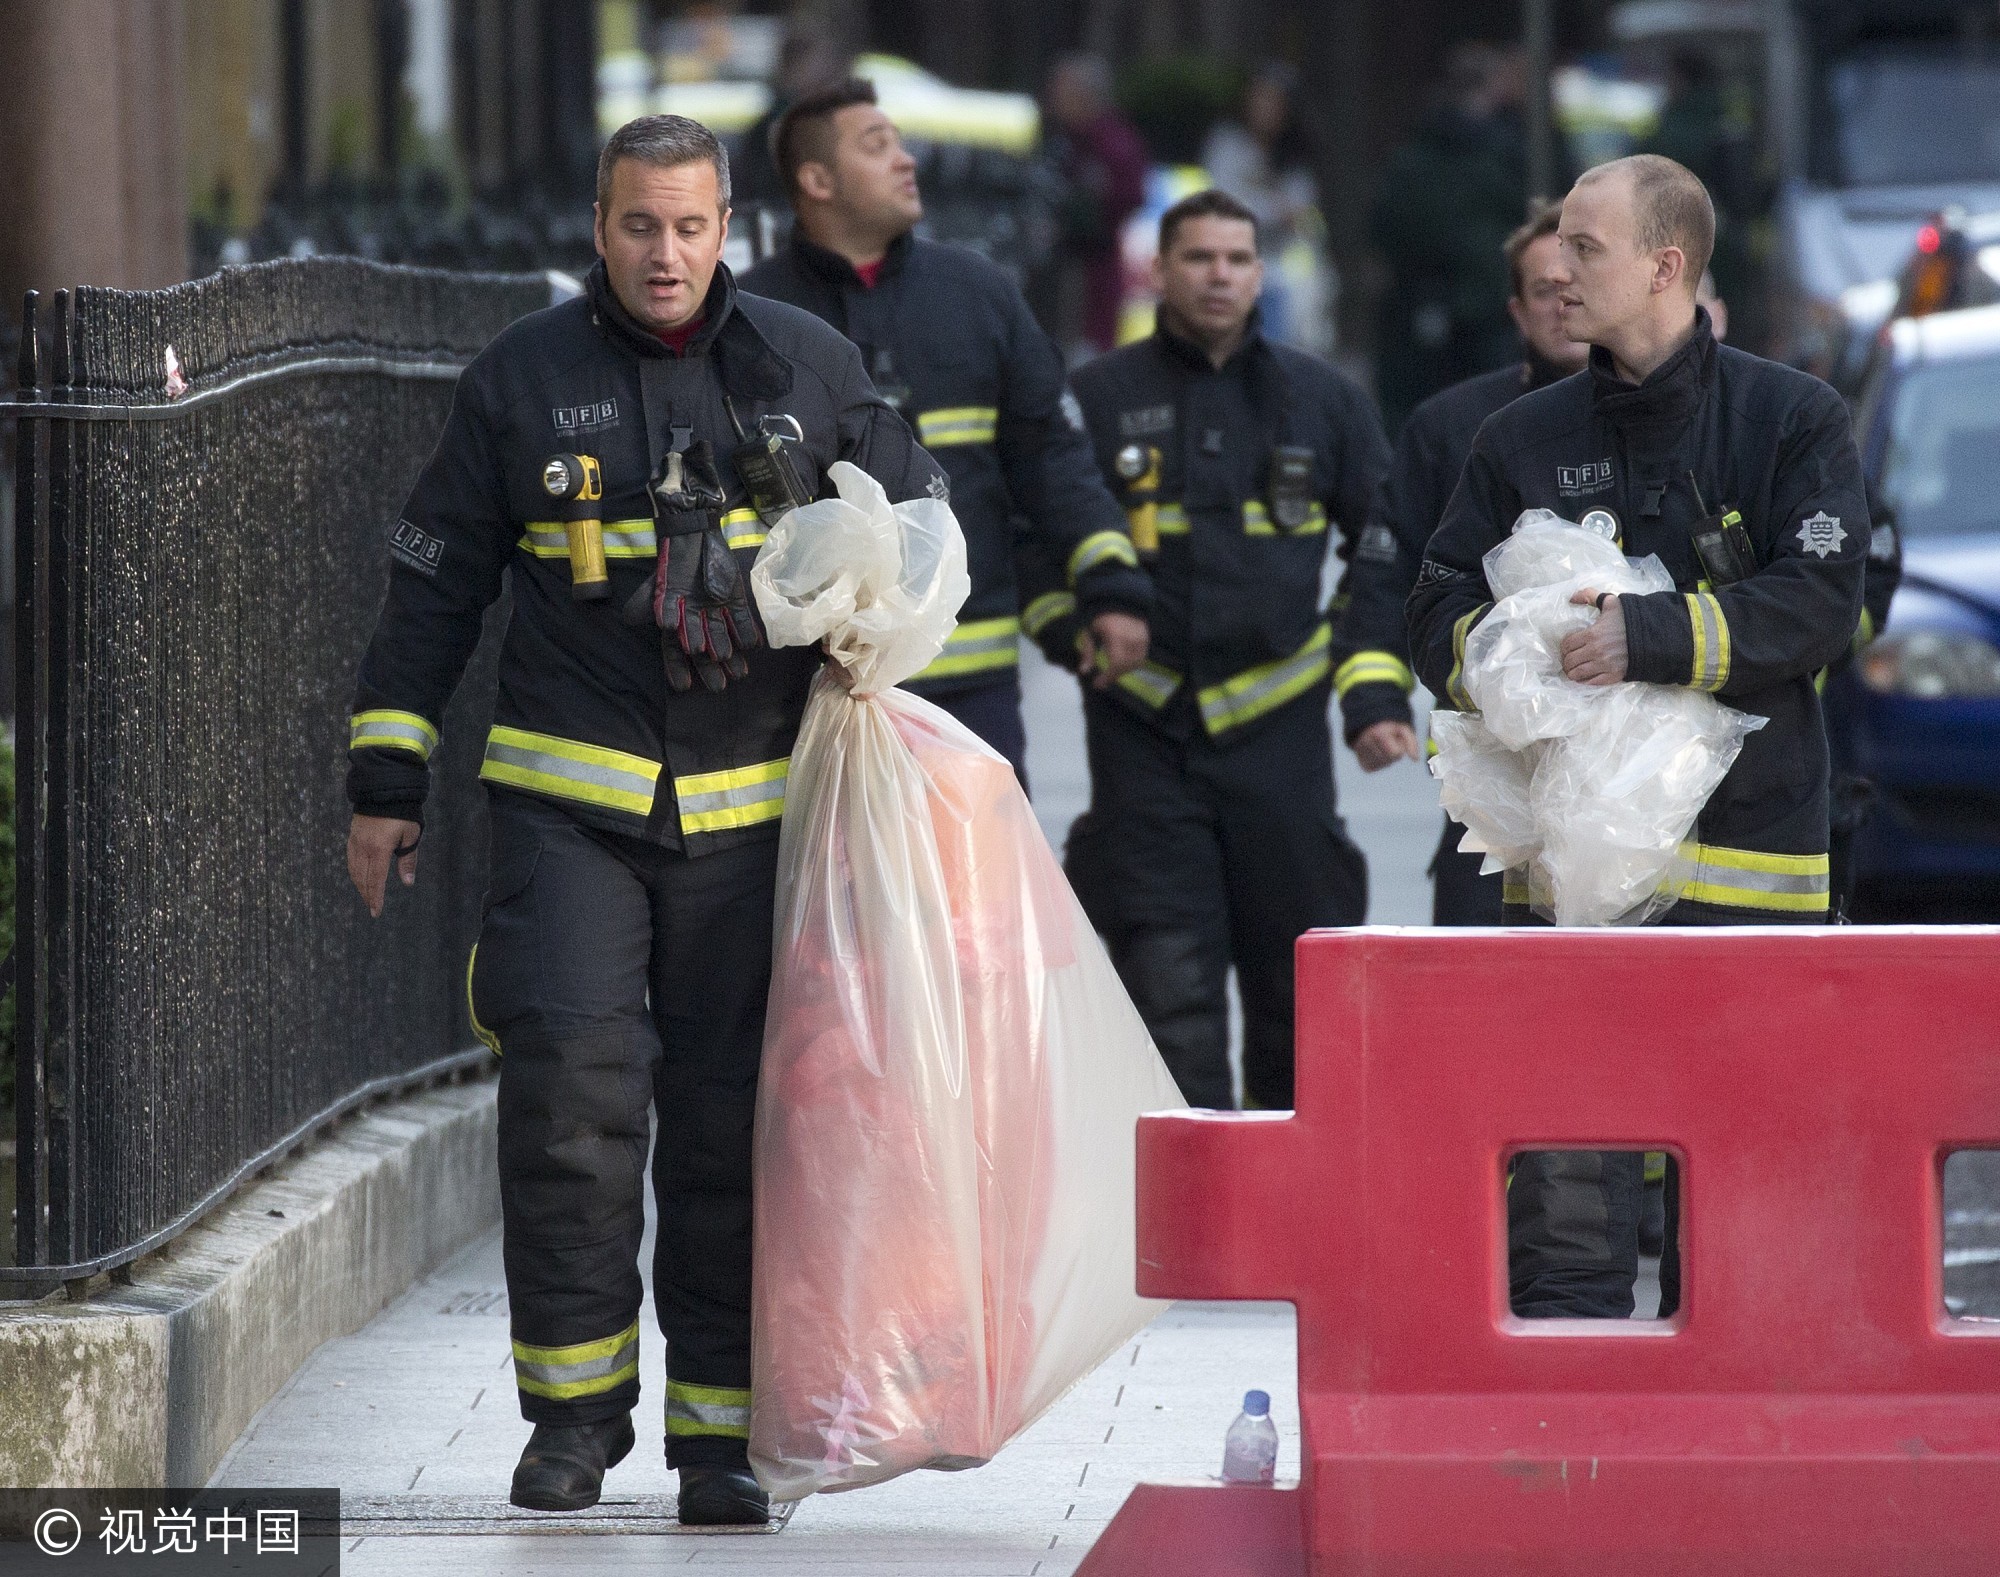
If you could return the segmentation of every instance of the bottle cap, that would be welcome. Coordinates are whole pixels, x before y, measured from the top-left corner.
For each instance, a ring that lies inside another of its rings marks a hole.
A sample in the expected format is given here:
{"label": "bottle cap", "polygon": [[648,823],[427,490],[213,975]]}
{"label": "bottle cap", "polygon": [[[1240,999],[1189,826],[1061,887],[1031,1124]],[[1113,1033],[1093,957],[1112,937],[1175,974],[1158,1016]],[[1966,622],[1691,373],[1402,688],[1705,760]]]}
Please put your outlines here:
{"label": "bottle cap", "polygon": [[1243,1410],[1248,1416],[1259,1417],[1268,1415],[1270,1404],[1269,1394],[1261,1390],[1250,1390],[1245,1394]]}

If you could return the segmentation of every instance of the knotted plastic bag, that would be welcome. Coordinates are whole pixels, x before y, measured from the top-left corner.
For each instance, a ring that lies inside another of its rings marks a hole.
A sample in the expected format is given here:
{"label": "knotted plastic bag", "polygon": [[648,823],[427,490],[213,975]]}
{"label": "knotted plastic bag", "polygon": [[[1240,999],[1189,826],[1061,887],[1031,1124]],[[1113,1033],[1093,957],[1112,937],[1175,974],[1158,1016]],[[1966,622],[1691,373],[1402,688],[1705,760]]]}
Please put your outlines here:
{"label": "knotted plastic bag", "polygon": [[1680,846],[1739,753],[1745,736],[1765,723],[1691,689],[1627,681],[1613,686],[1585,686],[1562,675],[1561,641],[1601,615],[1568,599],[1581,588],[1630,596],[1674,588],[1658,558],[1629,561],[1611,541],[1542,510],[1525,512],[1509,539],[1488,553],[1483,564],[1497,603],[1465,641],[1463,682],[1479,713],[1434,715],[1432,732],[1440,748],[1432,763],[1445,811],[1468,828],[1460,849],[1486,853],[1486,871],[1527,866],[1531,910],[1562,925],[1641,924],[1669,907],[1680,893]]}
{"label": "knotted plastic bag", "polygon": [[774,646],[821,639],[856,681],[850,693],[828,672],[816,678],[792,760],[780,843],[774,965],[755,1129],[752,1468],[778,1500],[876,1483],[920,1467],[961,1468],[983,1463],[1149,1321],[1161,1306],[1134,1295],[1134,1127],[1138,1114],[1184,1104],[1051,853],[1009,764],[942,710],[891,686],[940,651],[966,592],[962,540],[947,507],[928,500],[890,507],[876,484],[850,466],[831,471],[842,498],[801,507],[775,526],[751,577]]}

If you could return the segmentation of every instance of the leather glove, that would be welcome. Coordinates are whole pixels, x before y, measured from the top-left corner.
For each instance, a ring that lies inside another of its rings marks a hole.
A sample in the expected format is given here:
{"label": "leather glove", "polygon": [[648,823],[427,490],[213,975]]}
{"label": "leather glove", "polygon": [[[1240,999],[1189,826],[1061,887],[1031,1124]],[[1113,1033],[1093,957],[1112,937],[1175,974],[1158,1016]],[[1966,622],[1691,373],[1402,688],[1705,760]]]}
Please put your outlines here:
{"label": "leather glove", "polygon": [[722,691],[730,678],[746,678],[749,669],[743,653],[765,644],[746,581],[720,529],[720,509],[725,500],[710,444],[702,439],[666,457],[651,489],[661,546],[653,579],[628,602],[624,615],[630,623],[652,623],[660,630],[663,664],[669,685],[677,692],[690,691],[697,677],[709,691]]}

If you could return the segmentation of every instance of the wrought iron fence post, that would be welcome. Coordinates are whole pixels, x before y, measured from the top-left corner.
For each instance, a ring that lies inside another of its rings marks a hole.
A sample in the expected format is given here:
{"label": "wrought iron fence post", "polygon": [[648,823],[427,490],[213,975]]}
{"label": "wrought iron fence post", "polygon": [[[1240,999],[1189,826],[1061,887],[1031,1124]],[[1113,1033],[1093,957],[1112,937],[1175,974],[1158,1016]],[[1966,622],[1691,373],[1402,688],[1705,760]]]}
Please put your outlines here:
{"label": "wrought iron fence post", "polygon": [[[15,665],[16,878],[15,953],[16,1120],[15,1261],[24,1265],[47,1263],[45,1098],[40,1043],[41,981],[37,903],[41,877],[38,833],[43,799],[39,778],[45,751],[44,650],[46,600],[37,576],[46,555],[40,545],[45,531],[46,421],[24,416],[18,424],[15,455],[16,654]],[[44,379],[40,345],[40,292],[29,290],[24,299],[17,377],[20,399],[30,403],[42,399]]]}
{"label": "wrought iron fence post", "polygon": [[[71,829],[77,743],[70,716],[75,698],[69,680],[75,661],[74,512],[80,432],[75,424],[57,420],[49,423],[49,467],[41,575],[45,596],[47,639],[40,650],[45,672],[37,680],[44,707],[41,800],[33,830],[40,841],[40,887],[36,899],[43,994],[36,1054],[42,1065],[48,1258],[40,1263],[66,1263],[78,1258],[75,1058],[76,964],[73,935],[75,850]],[[75,397],[75,295],[68,289],[54,293],[50,400],[59,404]]]}

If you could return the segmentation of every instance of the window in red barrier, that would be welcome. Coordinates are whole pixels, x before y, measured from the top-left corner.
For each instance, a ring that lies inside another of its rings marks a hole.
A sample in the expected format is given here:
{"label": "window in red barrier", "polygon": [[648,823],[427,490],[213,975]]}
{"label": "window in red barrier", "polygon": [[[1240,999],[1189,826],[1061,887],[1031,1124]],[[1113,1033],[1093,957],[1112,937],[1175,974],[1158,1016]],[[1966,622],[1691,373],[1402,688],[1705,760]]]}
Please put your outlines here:
{"label": "window in red barrier", "polygon": [[1941,1168],[1943,1299],[1946,1314],[1958,1320],[1993,1324],[2000,1333],[2000,1149],[1962,1149],[1945,1154]]}
{"label": "window in red barrier", "polygon": [[1508,1306],[1518,1319],[1663,1320],[1678,1308],[1679,1269],[1673,1204],[1682,1196],[1677,1161],[1662,1151],[1614,1150],[1524,1150],[1509,1157],[1506,1196]]}

